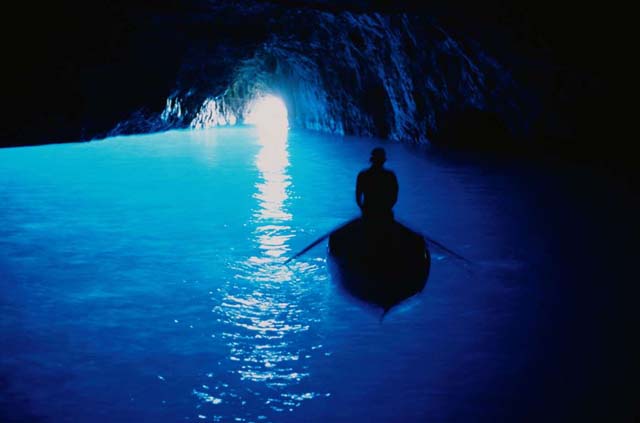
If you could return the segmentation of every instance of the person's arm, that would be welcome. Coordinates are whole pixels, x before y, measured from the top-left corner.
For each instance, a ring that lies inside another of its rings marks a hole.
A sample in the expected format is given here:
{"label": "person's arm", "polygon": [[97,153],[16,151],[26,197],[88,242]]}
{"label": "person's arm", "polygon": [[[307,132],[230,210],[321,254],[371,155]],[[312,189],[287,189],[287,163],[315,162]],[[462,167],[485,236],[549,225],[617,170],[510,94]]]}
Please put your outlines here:
{"label": "person's arm", "polygon": [[363,205],[363,183],[362,179],[363,179],[362,173],[359,173],[357,179],[355,195],[356,197],[356,202],[359,208],[362,209]]}

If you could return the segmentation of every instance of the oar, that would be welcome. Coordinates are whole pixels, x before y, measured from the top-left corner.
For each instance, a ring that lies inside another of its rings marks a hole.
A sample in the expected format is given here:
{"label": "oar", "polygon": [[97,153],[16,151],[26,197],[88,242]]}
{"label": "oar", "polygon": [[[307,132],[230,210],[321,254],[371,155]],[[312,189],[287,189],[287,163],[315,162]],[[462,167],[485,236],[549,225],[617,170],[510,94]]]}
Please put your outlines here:
{"label": "oar", "polygon": [[428,242],[433,244],[438,247],[442,250],[451,255],[469,264],[472,264],[470,260],[469,260],[457,253],[451,250],[440,243],[427,236],[423,234],[422,233],[423,236]]}
{"label": "oar", "polygon": [[[284,264],[287,264],[291,261],[299,257],[314,247],[328,238],[332,233],[345,226],[359,219],[359,217],[357,217],[333,229],[327,233],[310,244],[302,250],[297,253],[285,261]],[[447,253],[469,264],[472,264],[470,260],[455,252],[445,246],[441,243],[423,234],[422,234],[425,239]]]}
{"label": "oar", "polygon": [[472,262],[466,258],[459,254],[453,251],[439,242],[429,237],[423,233],[421,235],[430,243],[456,258],[457,258],[469,264],[472,264]]}
{"label": "oar", "polygon": [[358,217],[357,217],[333,229],[327,233],[310,244],[302,250],[297,253],[285,261],[284,264],[286,264],[302,255],[314,247],[328,238],[332,233],[345,226],[359,219]]}

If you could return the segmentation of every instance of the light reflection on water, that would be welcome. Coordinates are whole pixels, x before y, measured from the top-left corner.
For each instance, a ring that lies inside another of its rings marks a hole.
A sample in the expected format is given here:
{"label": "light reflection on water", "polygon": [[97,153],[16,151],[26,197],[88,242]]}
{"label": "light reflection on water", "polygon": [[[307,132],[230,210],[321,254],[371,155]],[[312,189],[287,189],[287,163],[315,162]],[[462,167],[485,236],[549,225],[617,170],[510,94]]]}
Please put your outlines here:
{"label": "light reflection on water", "polygon": [[227,284],[227,290],[221,302],[213,310],[221,322],[229,328],[221,334],[228,348],[228,362],[224,365],[237,381],[243,381],[242,388],[236,388],[240,383],[230,385],[220,382],[215,388],[220,398],[194,388],[193,394],[204,403],[216,405],[226,401],[242,406],[250,404],[252,411],[266,407],[277,412],[292,411],[306,400],[329,395],[312,392],[299,392],[295,386],[310,375],[305,360],[311,357],[303,348],[295,348],[298,336],[309,330],[309,323],[313,321],[293,300],[297,297],[295,291],[300,289],[293,279],[302,274],[319,270],[318,266],[303,263],[290,267],[283,265],[290,248],[288,242],[293,235],[293,229],[287,224],[293,217],[287,209],[291,179],[287,172],[289,161],[287,147],[287,132],[263,132],[259,134],[260,149],[255,159],[255,165],[259,173],[253,197],[257,200],[257,205],[252,214],[252,240],[257,253],[233,265],[234,279]]}
{"label": "light reflection on water", "polygon": [[[322,244],[286,267],[283,260],[359,211],[353,200],[353,181],[377,142],[294,131],[278,143],[259,142],[250,127],[115,138],[102,142],[0,150],[0,391],[0,406],[9,405],[21,421],[86,422],[270,421],[275,422],[516,421],[571,416],[572,407],[592,403],[614,411],[602,398],[584,395],[585,377],[608,389],[616,384],[607,375],[624,375],[621,357],[607,354],[610,328],[592,306],[612,301],[601,281],[621,279],[620,259],[593,245],[631,245],[631,239],[605,236],[597,229],[618,235],[637,213],[615,200],[619,193],[581,174],[490,163],[473,165],[454,158],[427,157],[400,145],[383,144],[402,187],[395,214],[403,222],[465,255],[475,263],[472,273],[448,256],[437,252],[427,288],[408,308],[391,313],[383,322],[337,290],[331,281]],[[575,401],[564,402],[567,391]]]}

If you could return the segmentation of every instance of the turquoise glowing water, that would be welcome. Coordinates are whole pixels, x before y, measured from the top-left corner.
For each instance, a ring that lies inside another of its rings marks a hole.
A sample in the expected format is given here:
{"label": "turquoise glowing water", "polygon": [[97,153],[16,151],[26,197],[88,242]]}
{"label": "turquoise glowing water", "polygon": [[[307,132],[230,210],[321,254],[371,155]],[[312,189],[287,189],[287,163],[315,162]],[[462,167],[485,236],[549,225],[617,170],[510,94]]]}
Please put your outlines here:
{"label": "turquoise glowing water", "polygon": [[608,373],[601,367],[608,331],[603,328],[611,299],[583,277],[598,270],[581,268],[593,237],[604,236],[590,224],[601,217],[588,196],[576,192],[577,178],[527,166],[436,158],[400,145],[384,145],[401,184],[396,216],[406,224],[454,248],[475,263],[469,268],[434,249],[432,274],[424,292],[379,321],[378,313],[352,301],[334,287],[327,270],[325,247],[317,247],[287,267],[282,261],[332,228],[356,215],[353,188],[357,171],[366,166],[369,150],[380,143],[373,140],[333,137],[303,132],[261,137],[251,127],[114,138],[99,142],[0,150],[0,370],[1,416],[10,421],[92,422],[191,421],[292,422],[489,421],[524,418],[573,416],[583,400],[599,393],[593,386]]}

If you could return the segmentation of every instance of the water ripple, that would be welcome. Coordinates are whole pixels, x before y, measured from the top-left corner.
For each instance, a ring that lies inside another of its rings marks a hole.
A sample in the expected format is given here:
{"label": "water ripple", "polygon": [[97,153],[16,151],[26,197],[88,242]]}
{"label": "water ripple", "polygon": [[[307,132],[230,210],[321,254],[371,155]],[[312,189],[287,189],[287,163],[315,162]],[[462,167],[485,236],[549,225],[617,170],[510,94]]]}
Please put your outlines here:
{"label": "water ripple", "polygon": [[211,392],[201,387],[194,388],[193,392],[202,406],[228,405],[233,410],[250,402],[252,410],[262,410],[256,420],[265,420],[269,412],[293,411],[305,401],[328,395],[301,389],[301,383],[310,377],[308,362],[318,345],[304,346],[311,328],[311,324],[318,321],[311,310],[300,305],[299,301],[308,288],[300,279],[317,272],[321,267],[318,263],[301,261],[287,267],[284,262],[290,249],[288,242],[294,235],[292,228],[285,223],[294,217],[286,210],[291,181],[286,171],[289,164],[286,141],[272,142],[263,139],[263,146],[255,161],[260,174],[254,197],[257,201],[257,206],[252,215],[254,254],[243,260],[229,265],[235,276],[219,291],[219,303],[211,309],[217,320],[227,327],[221,335],[228,350],[225,361],[218,363],[226,371],[218,379]]}

